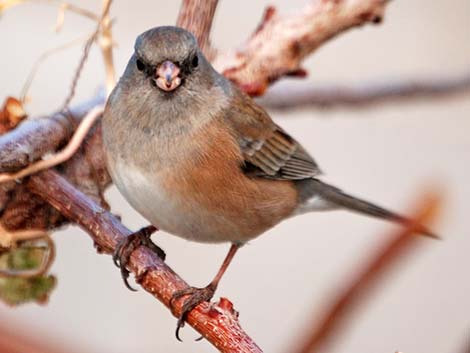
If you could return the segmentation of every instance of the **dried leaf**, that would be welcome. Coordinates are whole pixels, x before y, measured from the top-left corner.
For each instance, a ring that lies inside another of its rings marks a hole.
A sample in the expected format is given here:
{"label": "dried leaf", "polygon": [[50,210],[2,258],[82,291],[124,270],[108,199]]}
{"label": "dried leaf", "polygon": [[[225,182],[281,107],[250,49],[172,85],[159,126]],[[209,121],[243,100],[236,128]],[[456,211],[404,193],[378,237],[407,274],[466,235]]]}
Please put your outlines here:
{"label": "dried leaf", "polygon": [[[56,280],[54,276],[50,275],[39,275],[32,277],[0,277],[0,299],[9,305],[17,305],[29,302],[46,303],[50,293],[55,286]],[[15,271],[19,273],[22,271],[32,271],[36,270],[42,265],[44,256],[47,256],[47,249],[36,247],[22,247],[5,252],[0,258],[0,269],[3,271]]]}
{"label": "dried leaf", "polygon": [[0,300],[11,306],[19,305],[30,302],[35,302],[39,304],[45,304],[49,297],[57,282],[55,277],[51,275],[43,276],[28,278],[0,278]]}
{"label": "dried leaf", "polygon": [[30,247],[20,247],[7,252],[0,257],[0,269],[4,269],[7,268],[11,270],[32,270],[37,268],[41,265],[45,250],[40,248]]}
{"label": "dried leaf", "polygon": [[26,113],[21,102],[17,99],[13,97],[8,97],[5,101],[0,111],[0,135],[9,131],[15,128],[21,121],[27,117]]}

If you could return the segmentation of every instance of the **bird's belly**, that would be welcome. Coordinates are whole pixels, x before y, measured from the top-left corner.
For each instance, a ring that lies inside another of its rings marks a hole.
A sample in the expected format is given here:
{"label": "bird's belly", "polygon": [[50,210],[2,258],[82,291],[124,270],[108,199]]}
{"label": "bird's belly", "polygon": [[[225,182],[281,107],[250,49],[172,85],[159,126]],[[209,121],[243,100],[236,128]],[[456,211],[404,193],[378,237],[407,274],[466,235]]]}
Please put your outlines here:
{"label": "bird's belly", "polygon": [[180,205],[179,200],[176,200],[175,194],[165,188],[158,175],[154,175],[150,178],[144,173],[135,167],[129,166],[125,166],[117,164],[111,173],[115,184],[119,190],[130,204],[135,209],[152,224],[165,231],[186,238],[199,241],[211,241],[211,239],[207,239],[202,232],[193,232],[197,229],[195,222],[190,214],[186,214]]}
{"label": "bird's belly", "polygon": [[164,176],[154,175],[150,177],[136,168],[117,164],[111,173],[115,184],[119,190],[131,205],[135,209],[151,223],[162,230],[189,240],[201,242],[234,242],[240,236],[232,223],[227,222],[221,227],[220,222],[214,222],[214,218],[217,218],[217,214],[213,214],[202,205],[194,201],[191,195],[180,195],[177,190],[172,190],[166,186],[163,180]]}
{"label": "bird's belly", "polygon": [[[245,242],[259,235],[283,219],[291,212],[293,207],[289,201],[293,196],[291,186],[281,182],[264,181],[257,183],[256,188],[260,193],[259,197],[253,197],[244,189],[239,185],[232,189],[233,182],[226,181],[220,190],[213,187],[217,182],[208,178],[198,178],[197,183],[202,188],[191,191],[177,186],[179,181],[179,176],[175,176],[155,173],[150,176],[135,167],[124,164],[116,163],[111,173],[116,186],[132,206],[152,224],[169,233],[191,240],[201,242]],[[272,195],[267,200],[265,195]],[[286,198],[286,192],[290,197]],[[263,190],[265,184],[267,189]]]}

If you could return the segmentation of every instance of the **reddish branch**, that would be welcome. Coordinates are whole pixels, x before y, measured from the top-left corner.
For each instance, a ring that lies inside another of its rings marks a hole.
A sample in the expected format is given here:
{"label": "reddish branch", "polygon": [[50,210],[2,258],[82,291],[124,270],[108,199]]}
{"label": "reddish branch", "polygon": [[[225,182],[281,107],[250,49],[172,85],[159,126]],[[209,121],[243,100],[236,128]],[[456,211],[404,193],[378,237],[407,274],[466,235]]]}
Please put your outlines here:
{"label": "reddish branch", "polygon": [[[128,229],[121,224],[118,219],[76,189],[65,179],[55,172],[49,170],[32,177],[27,184],[28,188],[49,203],[72,222],[77,224],[85,230],[93,240],[96,247],[103,252],[112,253],[119,241],[131,233]],[[261,350],[255,343],[242,329],[239,324],[237,314],[228,300],[223,298],[216,304],[203,303],[196,307],[188,316],[188,323],[193,327],[219,350],[228,353],[261,352]],[[159,300],[170,309],[170,300],[174,292],[188,286],[177,274],[152,252],[144,247],[139,247],[131,256],[130,269],[135,275],[140,285]],[[174,314],[177,318],[181,312],[182,300],[176,302]]]}
{"label": "reddish branch", "polygon": [[440,205],[439,199],[435,196],[430,198],[429,196],[420,200],[421,204],[414,218],[414,222],[397,234],[393,234],[390,241],[387,243],[372,256],[371,260],[362,272],[356,277],[351,286],[342,292],[323,318],[321,319],[317,329],[312,332],[296,353],[310,353],[317,352],[333,341],[334,335],[340,333],[340,328],[351,315],[351,313],[363,303],[372,292],[372,288],[386,273],[392,265],[400,261],[417,245],[416,238],[412,236],[418,228],[420,224],[425,224],[431,221],[435,217]]}

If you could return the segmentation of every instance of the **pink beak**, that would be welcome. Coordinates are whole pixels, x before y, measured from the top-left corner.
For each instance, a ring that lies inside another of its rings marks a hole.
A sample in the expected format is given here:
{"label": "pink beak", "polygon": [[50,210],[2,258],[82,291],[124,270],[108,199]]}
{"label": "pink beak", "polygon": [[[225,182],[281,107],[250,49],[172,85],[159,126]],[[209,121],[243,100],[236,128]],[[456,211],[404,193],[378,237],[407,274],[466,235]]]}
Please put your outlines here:
{"label": "pink beak", "polygon": [[167,60],[162,63],[157,67],[156,72],[156,83],[159,88],[165,91],[172,91],[178,87],[181,83],[181,78],[179,77],[180,69],[177,65],[172,62]]}

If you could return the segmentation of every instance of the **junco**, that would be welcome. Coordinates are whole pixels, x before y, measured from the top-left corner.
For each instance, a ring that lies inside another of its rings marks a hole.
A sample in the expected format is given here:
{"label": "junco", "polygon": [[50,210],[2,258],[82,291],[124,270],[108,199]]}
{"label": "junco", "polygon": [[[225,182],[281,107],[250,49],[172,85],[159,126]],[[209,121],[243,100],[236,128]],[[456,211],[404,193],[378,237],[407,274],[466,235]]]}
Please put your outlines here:
{"label": "junco", "polygon": [[[240,246],[263,233],[286,218],[312,211],[338,209],[345,209],[404,224],[410,222],[406,218],[371,203],[352,196],[318,179],[321,172],[315,161],[300,144],[272,120],[265,110],[213,68],[201,52],[193,35],[180,28],[167,26],[150,29],[137,38],[134,52],[123,75],[108,100],[104,115],[103,126],[104,145],[107,152],[109,171],[115,184],[131,205],[152,224],[172,234],[194,241],[212,243],[228,242],[232,244],[228,254],[215,278],[204,288],[188,288],[175,294],[173,300],[187,295],[178,324],[180,328],[188,312],[200,302],[211,299],[223,274]],[[155,228],[151,226],[143,229],[119,247],[116,256],[126,280],[128,273],[125,268],[129,256],[135,246],[143,243],[152,247],[163,257],[163,252],[149,241],[149,236]],[[422,226],[420,233],[433,237],[432,233]]]}

